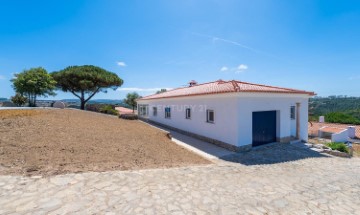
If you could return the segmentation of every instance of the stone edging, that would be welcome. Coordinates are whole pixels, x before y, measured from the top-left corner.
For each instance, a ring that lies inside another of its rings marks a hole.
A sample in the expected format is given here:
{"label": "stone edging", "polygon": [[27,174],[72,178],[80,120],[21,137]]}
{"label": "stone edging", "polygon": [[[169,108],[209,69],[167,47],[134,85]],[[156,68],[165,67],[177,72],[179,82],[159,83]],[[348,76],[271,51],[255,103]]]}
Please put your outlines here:
{"label": "stone edging", "polygon": [[320,150],[319,152],[322,153],[330,154],[331,155],[341,157],[348,158],[352,157],[352,148],[349,148],[350,152],[350,154],[349,154],[345,152],[341,152],[337,150],[333,150],[329,147],[324,145],[325,144],[312,144],[312,145],[308,147],[312,148],[316,148]]}

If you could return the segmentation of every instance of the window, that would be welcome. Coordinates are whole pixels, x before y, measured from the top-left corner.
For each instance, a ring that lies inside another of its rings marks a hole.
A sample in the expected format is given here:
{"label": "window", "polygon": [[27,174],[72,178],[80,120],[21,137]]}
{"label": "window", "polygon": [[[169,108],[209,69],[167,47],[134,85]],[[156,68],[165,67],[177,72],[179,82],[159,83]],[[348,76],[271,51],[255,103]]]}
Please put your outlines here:
{"label": "window", "polygon": [[171,108],[170,107],[166,107],[165,110],[165,118],[171,118]]}
{"label": "window", "polygon": [[157,107],[153,107],[153,116],[157,116]]}
{"label": "window", "polygon": [[214,123],[214,111],[212,110],[207,110],[207,122],[210,123]]}
{"label": "window", "polygon": [[148,114],[148,105],[139,105],[138,108],[138,112],[139,116],[147,116]]}
{"label": "window", "polygon": [[291,106],[290,111],[290,115],[291,119],[295,119],[295,106]]}
{"label": "window", "polygon": [[191,117],[191,109],[190,108],[186,108],[186,119],[190,119]]}

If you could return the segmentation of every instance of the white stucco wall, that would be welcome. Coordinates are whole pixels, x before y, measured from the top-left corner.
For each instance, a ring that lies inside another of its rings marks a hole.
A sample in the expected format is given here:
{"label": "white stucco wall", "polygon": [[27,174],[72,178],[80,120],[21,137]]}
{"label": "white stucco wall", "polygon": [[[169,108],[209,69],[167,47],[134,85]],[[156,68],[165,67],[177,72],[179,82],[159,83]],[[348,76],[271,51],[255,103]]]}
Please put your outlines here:
{"label": "white stucco wall", "polygon": [[348,130],[346,129],[344,129],[344,131],[337,133],[332,134],[331,137],[331,141],[334,142],[344,142],[348,141]]}
{"label": "white stucco wall", "polygon": [[[236,120],[238,113],[236,108],[238,99],[235,94],[219,94],[217,95],[199,96],[163,99],[149,100],[139,101],[138,104],[149,104],[149,119],[170,126],[218,140],[235,145],[238,143],[238,137],[237,122]],[[214,110],[215,119],[214,123],[206,123],[206,109]],[[165,118],[165,113],[164,109],[168,106],[171,107],[171,119]],[[191,119],[185,119],[185,111],[186,107],[191,107]],[[153,116],[152,107],[157,106],[157,116]]]}
{"label": "white stucco wall", "polygon": [[298,101],[300,104],[300,139],[307,141],[308,136],[308,111],[308,96],[301,95],[283,94],[256,94],[240,94],[238,102],[239,102],[238,126],[239,134],[239,139],[238,146],[252,144],[252,112],[261,111],[277,111],[277,138],[283,138],[297,135],[296,134],[296,120],[292,120],[290,116],[290,110],[291,106],[297,106],[295,105]]}
{"label": "white stucco wall", "polygon": [[[296,135],[296,120],[291,120],[290,115],[290,107],[295,106],[298,101],[300,104],[300,138],[306,141],[308,137],[308,95],[290,94],[252,93],[230,93],[226,94],[218,94],[199,96],[146,100],[140,100],[137,104],[149,104],[149,119],[170,126],[218,140],[237,146],[240,146],[252,144],[252,112],[257,111],[277,111],[278,124],[277,135],[280,138],[288,137]],[[215,111],[215,123],[206,123],[206,109],[210,109]],[[191,119],[185,119],[185,108],[189,106],[192,108]],[[165,118],[164,108],[168,106],[171,106],[171,119]],[[152,106],[157,106],[157,116],[153,116]]]}

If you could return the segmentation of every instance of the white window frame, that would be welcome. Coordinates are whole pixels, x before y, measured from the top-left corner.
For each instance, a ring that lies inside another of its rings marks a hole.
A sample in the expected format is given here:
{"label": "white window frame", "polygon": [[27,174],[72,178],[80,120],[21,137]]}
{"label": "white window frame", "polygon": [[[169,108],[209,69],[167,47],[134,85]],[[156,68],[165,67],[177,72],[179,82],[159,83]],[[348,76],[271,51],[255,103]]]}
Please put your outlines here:
{"label": "white window frame", "polygon": [[138,108],[138,112],[139,116],[148,116],[148,105],[140,104]]}
{"label": "white window frame", "polygon": [[296,106],[291,106],[290,109],[290,118],[291,120],[295,120],[296,118]]}
{"label": "white window frame", "polygon": [[[215,121],[215,111],[210,109],[207,109],[206,112],[206,122],[209,123],[214,123]],[[210,120],[210,115],[211,111],[213,114],[213,120]]]}
{"label": "white window frame", "polygon": [[185,118],[187,119],[191,119],[191,109],[190,108],[186,108],[185,111]]}

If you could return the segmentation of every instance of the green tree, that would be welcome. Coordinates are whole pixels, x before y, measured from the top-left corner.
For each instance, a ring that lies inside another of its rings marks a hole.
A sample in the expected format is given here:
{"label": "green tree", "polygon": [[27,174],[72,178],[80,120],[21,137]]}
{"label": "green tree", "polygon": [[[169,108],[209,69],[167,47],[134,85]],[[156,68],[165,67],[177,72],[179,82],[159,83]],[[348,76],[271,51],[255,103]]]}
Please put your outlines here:
{"label": "green tree", "polygon": [[359,120],[348,114],[347,114],[340,112],[333,112],[325,114],[325,120],[326,122],[335,123],[352,124],[360,124],[360,120]]}
{"label": "green tree", "polygon": [[53,77],[57,82],[57,87],[61,90],[65,92],[70,92],[74,95],[80,99],[81,105],[81,109],[84,110],[85,109],[85,105],[93,96],[99,92],[105,92],[106,94],[108,88],[115,90],[123,84],[123,80],[119,78],[116,74],[105,70],[99,67],[94,66],[90,65],[86,65],[82,66],[71,66],[64,69],[60,71],[51,73]]}
{"label": "green tree", "polygon": [[29,102],[29,106],[35,106],[37,97],[40,96],[46,97],[49,95],[53,96],[57,94],[54,93],[56,81],[47,72],[43,67],[39,67],[37,68],[33,68],[26,70],[20,73],[14,75],[16,76],[11,80],[13,83],[13,87],[17,93],[21,95],[25,95]]}
{"label": "green tree", "polygon": [[126,97],[126,99],[124,99],[124,103],[132,107],[133,111],[134,114],[135,108],[137,105],[137,104],[136,100],[140,98],[141,98],[138,93],[134,92],[132,93],[128,93]]}
{"label": "green tree", "polygon": [[16,95],[11,97],[11,101],[18,106],[20,106],[20,107],[26,104],[27,100],[27,98],[19,93],[16,93]]}
{"label": "green tree", "polygon": [[158,94],[168,91],[166,89],[162,89],[158,91],[155,93]]}

